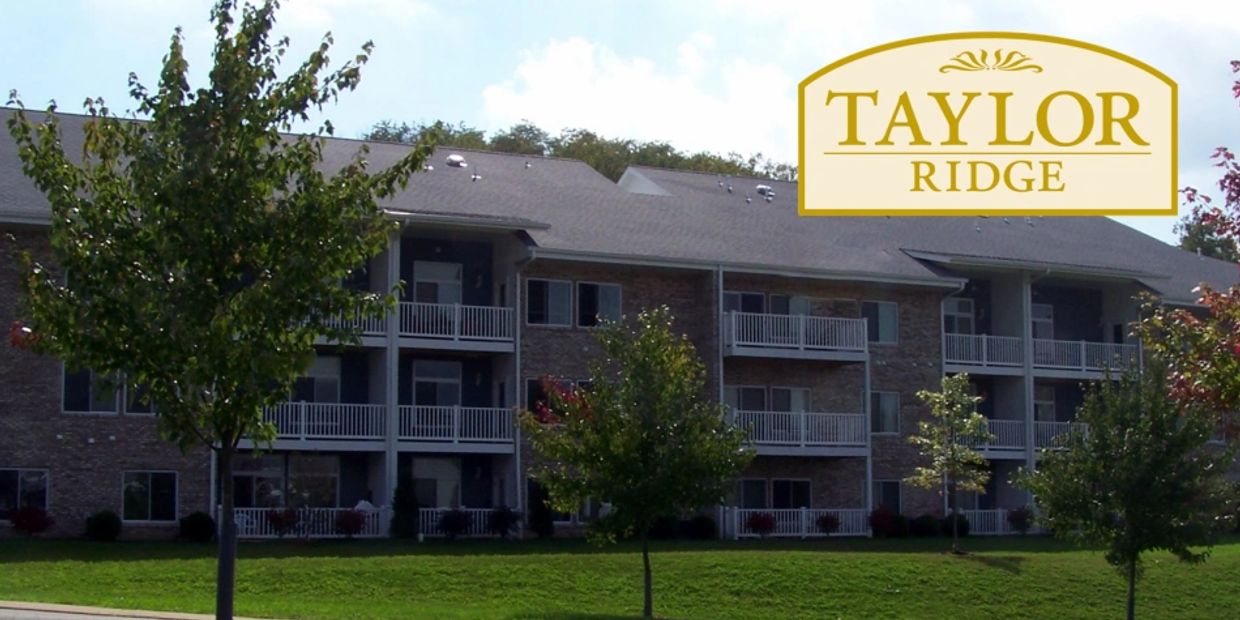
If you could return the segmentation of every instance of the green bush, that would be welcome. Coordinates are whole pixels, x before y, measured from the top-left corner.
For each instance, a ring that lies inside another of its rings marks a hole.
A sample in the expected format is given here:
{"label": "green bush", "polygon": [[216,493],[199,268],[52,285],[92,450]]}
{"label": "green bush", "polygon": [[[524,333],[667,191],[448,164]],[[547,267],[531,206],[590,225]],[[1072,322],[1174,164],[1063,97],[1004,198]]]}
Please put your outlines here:
{"label": "green bush", "polygon": [[487,528],[489,532],[503,539],[507,539],[510,534],[517,529],[520,522],[520,515],[507,506],[503,506],[492,510],[488,517]]}
{"label": "green bush", "polygon": [[718,538],[718,526],[715,519],[708,515],[697,515],[685,521],[682,521],[680,525],[681,537],[692,540],[709,540]]}
{"label": "green bush", "polygon": [[409,480],[402,480],[397,483],[393,498],[393,512],[391,524],[391,536],[398,538],[413,538],[417,536],[419,529],[419,507],[413,486]]}
{"label": "green bush", "polygon": [[961,537],[966,537],[969,533],[969,521],[965,516],[958,513],[953,513],[942,520],[942,534],[949,537],[953,535],[953,519],[957,520],[957,534]]}
{"label": "green bush", "polygon": [[826,535],[830,535],[839,529],[841,523],[837,515],[830,513],[824,513],[815,519],[815,524],[819,532]]}
{"label": "green bush", "polygon": [[529,511],[527,523],[528,527],[541,539],[551,538],[555,531],[554,514],[547,502],[545,493],[537,493],[531,492],[529,499]]}
{"label": "green bush", "polygon": [[471,514],[463,510],[457,509],[446,511],[441,515],[437,524],[437,530],[446,536],[449,540],[453,540],[462,534],[467,533],[472,523],[472,518]]}
{"label": "green bush", "polygon": [[210,542],[216,536],[216,525],[214,519],[205,512],[196,511],[179,520],[179,534],[181,538],[192,542],[205,543]]}
{"label": "green bush", "polygon": [[1007,521],[1011,529],[1021,534],[1026,534],[1033,524],[1033,512],[1026,506],[1022,506],[1009,511],[1007,515]]}
{"label": "green bush", "polygon": [[119,536],[122,529],[122,520],[116,513],[110,510],[101,510],[87,517],[86,524],[86,535],[88,539],[96,541],[115,541]]}
{"label": "green bush", "polygon": [[917,537],[937,537],[940,533],[941,526],[939,517],[929,514],[923,514],[910,521],[910,535]]}
{"label": "green bush", "polygon": [[677,538],[679,531],[679,527],[680,523],[678,518],[669,516],[664,516],[656,519],[650,527],[648,531],[648,538],[655,540],[671,540]]}

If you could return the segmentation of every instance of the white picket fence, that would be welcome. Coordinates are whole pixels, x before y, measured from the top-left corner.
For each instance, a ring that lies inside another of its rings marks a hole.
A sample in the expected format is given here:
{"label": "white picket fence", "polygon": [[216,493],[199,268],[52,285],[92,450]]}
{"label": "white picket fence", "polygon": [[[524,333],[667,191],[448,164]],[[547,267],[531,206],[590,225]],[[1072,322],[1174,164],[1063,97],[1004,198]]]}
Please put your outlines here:
{"label": "white picket fence", "polygon": [[[488,522],[493,509],[485,508],[461,508],[461,510],[470,516],[470,523],[468,528],[460,535],[466,537],[476,537],[493,536],[488,526]],[[440,537],[446,535],[439,529],[439,523],[444,514],[458,509],[444,508],[419,508],[419,532],[428,537]]]}
{"label": "white picket fence", "polygon": [[[864,509],[808,508],[784,509],[746,509],[734,507],[726,507],[722,509],[724,536],[732,539],[761,537],[749,526],[752,516],[762,514],[769,515],[774,521],[775,529],[766,537],[779,538],[814,538],[830,536],[869,536],[868,514]],[[839,528],[829,534],[821,531],[817,523],[818,518],[826,514],[834,514],[839,521]]]}
{"label": "white picket fence", "polygon": [[[283,537],[288,538],[342,538],[347,537],[337,528],[337,521],[342,513],[355,510],[351,508],[319,508],[303,507],[292,510],[297,516],[295,524]],[[286,508],[235,508],[234,512],[238,538],[251,539],[262,539],[281,538],[280,534],[271,522],[270,514],[284,512]],[[365,521],[362,529],[354,538],[373,538],[387,536],[392,513],[389,507],[381,507],[372,511],[362,511]]]}

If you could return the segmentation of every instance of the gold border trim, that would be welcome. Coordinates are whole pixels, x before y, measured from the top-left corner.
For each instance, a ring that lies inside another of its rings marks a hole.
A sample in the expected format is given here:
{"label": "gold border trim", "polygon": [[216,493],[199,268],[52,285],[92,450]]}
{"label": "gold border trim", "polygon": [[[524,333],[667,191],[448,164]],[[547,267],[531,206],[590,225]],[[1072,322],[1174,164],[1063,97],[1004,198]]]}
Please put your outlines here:
{"label": "gold border trim", "polygon": [[1144,62],[1115,50],[1083,41],[1050,35],[1000,31],[969,31],[908,38],[865,49],[847,56],[825,66],[806,77],[798,85],[798,169],[803,175],[805,169],[805,88],[826,73],[862,58],[893,49],[931,42],[998,38],[1036,41],[1069,46],[1108,56],[1129,64],[1155,77],[1170,86],[1171,104],[1171,178],[1170,207],[1165,210],[1133,209],[1011,209],[997,210],[971,209],[821,209],[807,210],[805,204],[805,176],[798,179],[798,213],[802,216],[947,216],[980,215],[1042,216],[1155,215],[1178,215],[1178,84],[1166,74]]}

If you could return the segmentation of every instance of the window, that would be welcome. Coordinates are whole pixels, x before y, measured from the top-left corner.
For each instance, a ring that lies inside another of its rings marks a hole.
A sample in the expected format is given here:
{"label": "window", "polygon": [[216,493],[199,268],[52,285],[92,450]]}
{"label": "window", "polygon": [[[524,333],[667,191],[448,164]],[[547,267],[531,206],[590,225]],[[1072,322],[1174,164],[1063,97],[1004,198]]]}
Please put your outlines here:
{"label": "window", "polygon": [[537,325],[570,326],[571,322],[571,284],[566,281],[536,280],[527,280],[527,307],[526,320],[528,324]]}
{"label": "window", "polygon": [[768,508],[767,503],[767,481],[764,479],[742,479],[739,483],[738,494],[739,506],[744,509],[763,509]]}
{"label": "window", "polygon": [[86,370],[71,372],[66,367],[63,377],[63,408],[64,412],[81,413],[88,413],[113,414],[117,413],[118,397],[116,389],[103,377],[98,375],[92,371]]}
{"label": "window", "polygon": [[898,342],[898,306],[895,302],[863,301],[861,305],[861,316],[867,320],[868,342],[884,344],[893,344]]}
{"label": "window", "polygon": [[870,405],[871,409],[871,432],[878,434],[898,434],[900,430],[900,396],[898,392],[874,391],[871,395]]}
{"label": "window", "polygon": [[463,268],[461,264],[453,263],[426,261],[414,261],[414,301],[423,303],[446,304],[459,304],[462,300],[462,276]]}
{"label": "window", "polygon": [[[548,396],[545,390],[541,379],[528,379],[526,391],[526,409],[532,412],[536,412],[539,404],[544,403],[549,404],[548,400]],[[574,388],[574,382],[571,380],[561,380],[560,385],[563,389],[570,390]],[[590,385],[590,380],[577,381],[575,385],[583,389],[588,389]]]}
{"label": "window", "polygon": [[737,292],[725,292],[723,296],[723,308],[724,312],[733,312],[762,313],[766,311],[765,296],[761,293]]}
{"label": "window", "polygon": [[1035,420],[1041,422],[1051,422],[1056,421],[1055,392],[1054,385],[1035,385],[1034,402]]}
{"label": "window", "polygon": [[766,388],[759,386],[725,386],[725,404],[734,411],[767,411]]}
{"label": "window", "polygon": [[297,379],[294,383],[292,398],[295,402],[300,401],[322,403],[340,403],[340,358],[333,356],[317,356],[304,376]]}
{"label": "window", "polygon": [[810,315],[810,305],[809,298],[798,296],[791,296],[783,294],[772,294],[768,296],[768,310],[771,314],[790,315]]}
{"label": "window", "polygon": [[943,302],[943,310],[944,332],[951,334],[973,334],[975,329],[974,312],[974,303],[972,299],[959,297],[948,297]]}
{"label": "window", "polygon": [[123,473],[123,520],[128,521],[175,521],[177,512],[177,474],[172,472],[136,471]]}
{"label": "window", "polygon": [[1054,307],[1050,304],[1044,304],[1036,303],[1031,305],[1032,323],[1032,334],[1033,338],[1044,339],[1054,339]]}
{"label": "window", "polygon": [[462,367],[460,362],[429,360],[415,360],[414,365],[414,404],[425,406],[451,406],[460,405],[462,400]]}
{"label": "window", "polygon": [[772,508],[777,509],[809,508],[811,505],[810,480],[793,480],[773,479],[772,484]]}
{"label": "window", "polygon": [[901,482],[898,480],[873,480],[873,503],[876,508],[881,507],[885,508],[895,514],[901,514],[902,510],[901,501]]}
{"label": "window", "polygon": [[145,387],[136,385],[127,385],[125,390],[126,400],[126,405],[125,412],[129,414],[146,415],[152,415],[156,413],[156,408],[147,395],[147,391]]}
{"label": "window", "polygon": [[577,325],[583,327],[592,327],[598,325],[602,320],[613,321],[621,319],[621,286],[614,284],[601,284],[577,282],[578,312]]}
{"label": "window", "polygon": [[305,454],[294,454],[289,457],[287,486],[288,494],[286,505],[296,507],[338,507],[339,471],[339,455]]}
{"label": "window", "polygon": [[774,387],[770,389],[771,411],[782,412],[804,412],[808,410],[809,405],[810,391],[806,388],[794,388]]}
{"label": "window", "polygon": [[0,521],[8,521],[11,512],[23,507],[30,506],[47,509],[47,500],[48,474],[47,470],[27,469],[0,469]]}
{"label": "window", "polygon": [[239,459],[234,466],[234,496],[235,506],[248,508],[259,507],[276,507],[284,505],[284,456],[276,455],[268,455],[255,458],[247,458]]}

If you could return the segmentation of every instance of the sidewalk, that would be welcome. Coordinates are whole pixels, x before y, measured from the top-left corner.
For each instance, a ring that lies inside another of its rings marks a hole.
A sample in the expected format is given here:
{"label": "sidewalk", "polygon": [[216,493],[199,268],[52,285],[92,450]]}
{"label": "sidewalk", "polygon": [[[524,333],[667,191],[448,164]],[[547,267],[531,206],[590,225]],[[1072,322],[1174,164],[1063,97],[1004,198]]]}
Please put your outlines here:
{"label": "sidewalk", "polygon": [[[214,620],[214,615],[118,609],[69,605],[6,601],[0,600],[0,620]],[[234,620],[247,620],[237,616]]]}

